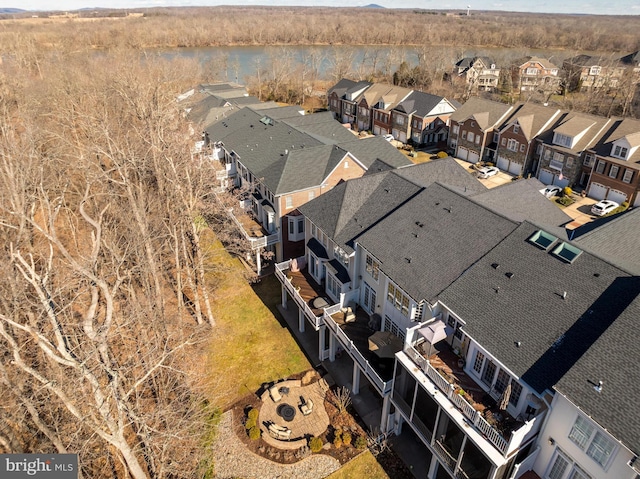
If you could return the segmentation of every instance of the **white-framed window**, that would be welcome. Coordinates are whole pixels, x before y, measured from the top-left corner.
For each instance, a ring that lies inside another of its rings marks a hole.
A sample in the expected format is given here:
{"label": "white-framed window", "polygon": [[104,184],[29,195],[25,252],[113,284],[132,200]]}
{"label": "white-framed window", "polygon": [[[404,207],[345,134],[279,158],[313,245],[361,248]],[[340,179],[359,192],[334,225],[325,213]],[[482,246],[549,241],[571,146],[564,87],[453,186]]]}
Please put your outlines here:
{"label": "white-framed window", "polygon": [[393,334],[400,338],[404,343],[405,336],[405,332],[392,321],[389,317],[385,315],[384,327],[383,331],[389,331]]}
{"label": "white-framed window", "polygon": [[523,143],[524,144],[520,144],[520,152],[524,152],[525,150],[525,146],[527,146]]}
{"label": "white-framed window", "polygon": [[541,155],[543,150],[543,146],[542,144],[538,144],[536,148],[536,153],[537,155]]}
{"label": "white-framed window", "polygon": [[498,131],[494,131],[493,134],[493,141],[497,143],[499,142],[500,137],[500,133]]}
{"label": "white-framed window", "polygon": [[572,145],[572,140],[574,140],[570,136],[558,133],[555,133],[553,142],[556,144],[570,148]]}
{"label": "white-framed window", "polygon": [[514,139],[508,139],[507,145],[507,149],[511,151],[517,152],[518,150],[518,142]]}
{"label": "white-framed window", "polygon": [[459,133],[459,129],[460,129],[459,125],[455,124],[457,125],[453,125],[452,132],[452,133],[457,135]]}
{"label": "white-framed window", "polygon": [[547,473],[546,478],[549,479],[563,479],[565,473],[568,468],[570,463],[568,459],[557,450],[555,458],[552,461],[551,466]]}
{"label": "white-framed window", "polygon": [[366,262],[366,270],[373,279],[377,281],[379,277],[379,263],[371,256],[367,254],[365,264]]}
{"label": "white-framed window", "polygon": [[538,73],[538,69],[536,68],[532,68],[530,67],[526,69],[526,75],[537,75]]}
{"label": "white-framed window", "polygon": [[387,301],[389,302],[399,311],[405,316],[408,317],[409,313],[409,298],[397,287],[389,282],[387,290]]}
{"label": "white-framed window", "polygon": [[609,173],[609,177],[614,178],[616,178],[619,170],[619,166],[615,165],[612,165],[610,168]]}
{"label": "white-framed window", "polygon": [[628,151],[628,149],[619,145],[616,145],[614,149],[613,156],[623,159],[626,159]]}
{"label": "white-framed window", "polygon": [[623,181],[625,183],[631,183],[631,181],[633,177],[633,173],[634,173],[632,169],[625,169],[625,170],[622,182]]}
{"label": "white-framed window", "polygon": [[518,382],[514,381],[512,381],[511,386],[512,384],[512,389],[509,401],[513,406],[517,406],[519,400],[523,389],[522,385]]}
{"label": "white-framed window", "polygon": [[478,146],[480,144],[481,140],[481,136],[480,134],[476,134],[475,137],[475,142]]}
{"label": "white-framed window", "polygon": [[289,209],[293,207],[293,197],[291,196],[286,196],[285,199],[285,206],[288,210]]}
{"label": "white-framed window", "polygon": [[568,437],[591,458],[603,468],[607,465],[615,450],[615,442],[607,437],[604,433],[596,430],[596,426],[588,419],[580,415],[576,419]]}
{"label": "white-framed window", "polygon": [[473,370],[477,372],[478,374],[481,372],[484,359],[484,355],[481,351],[477,350],[475,356],[473,366]]}
{"label": "white-framed window", "polygon": [[[466,132],[464,129],[461,134],[461,137],[464,141],[466,138]],[[471,139],[470,141],[472,141]]]}
{"label": "white-framed window", "polygon": [[506,138],[502,138],[501,143],[502,146],[506,146],[506,142],[507,142]]}
{"label": "white-framed window", "polygon": [[600,75],[601,71],[601,67],[599,66],[592,66],[590,69],[589,75],[595,75],[593,76]]}
{"label": "white-framed window", "polygon": [[513,127],[513,133],[515,134],[519,133],[519,129],[520,129],[518,124],[514,124]]}
{"label": "white-framed window", "polygon": [[400,115],[396,117],[396,123],[399,125],[404,125],[405,120],[404,116]]}
{"label": "white-framed window", "polygon": [[596,173],[602,174],[604,171],[606,163],[604,161],[600,160],[598,160],[596,167]]}
{"label": "white-framed window", "polygon": [[595,159],[593,155],[589,154],[585,155],[584,166],[589,167],[591,167],[593,164]]}
{"label": "white-framed window", "polygon": [[339,283],[335,277],[330,273],[328,273],[327,276],[327,289],[329,293],[331,293],[332,297],[335,299],[339,298],[339,296],[341,289],[341,283]]}

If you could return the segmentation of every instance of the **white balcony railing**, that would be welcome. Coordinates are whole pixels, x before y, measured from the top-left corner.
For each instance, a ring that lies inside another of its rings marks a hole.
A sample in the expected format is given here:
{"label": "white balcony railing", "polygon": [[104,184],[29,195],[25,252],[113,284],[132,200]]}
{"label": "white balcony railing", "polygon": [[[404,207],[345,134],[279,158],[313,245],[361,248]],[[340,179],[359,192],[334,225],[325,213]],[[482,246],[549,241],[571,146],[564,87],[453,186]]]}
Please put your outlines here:
{"label": "white balcony railing", "polygon": [[290,295],[312,325],[316,331],[319,330],[320,326],[323,324],[321,316],[317,316],[302,297],[298,291],[287,277],[285,271],[290,269],[291,260],[276,264],[275,271],[275,275],[284,286]]}
{"label": "white balcony railing", "polygon": [[273,234],[259,237],[252,236],[245,230],[243,226],[238,219],[234,216],[233,208],[228,208],[228,215],[240,230],[247,241],[249,241],[252,250],[254,250],[276,244],[280,242],[280,233],[279,231]]}
{"label": "white balcony railing", "polygon": [[391,392],[392,384],[392,380],[384,381],[369,362],[362,354],[347,335],[334,320],[331,315],[340,311],[340,305],[338,304],[325,309],[323,319],[325,324],[336,336],[342,345],[344,349],[350,356],[360,367],[367,377],[383,396]]}

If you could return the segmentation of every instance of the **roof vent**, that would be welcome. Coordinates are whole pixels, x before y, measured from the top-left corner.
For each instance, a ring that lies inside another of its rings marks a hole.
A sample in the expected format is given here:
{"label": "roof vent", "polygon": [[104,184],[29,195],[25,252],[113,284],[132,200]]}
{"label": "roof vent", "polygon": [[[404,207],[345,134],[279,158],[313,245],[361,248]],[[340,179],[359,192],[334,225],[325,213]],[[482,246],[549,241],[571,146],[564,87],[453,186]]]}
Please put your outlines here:
{"label": "roof vent", "polygon": [[416,221],[415,224],[419,227],[421,228],[425,225],[419,221]]}
{"label": "roof vent", "polygon": [[558,238],[542,230],[539,230],[531,236],[528,241],[543,250],[548,251],[551,246],[556,242]]}
{"label": "roof vent", "polygon": [[501,266],[497,263],[492,263],[491,266],[493,269],[497,269]]}
{"label": "roof vent", "polygon": [[505,276],[510,279],[514,276],[514,273],[510,272],[506,272],[508,273],[505,273]]}
{"label": "roof vent", "polygon": [[593,276],[597,278],[600,277],[600,273],[594,273]]}
{"label": "roof vent", "polygon": [[407,263],[411,263],[411,259],[412,258],[409,257],[405,258],[405,259]]}
{"label": "roof vent", "polygon": [[602,390],[603,385],[603,381],[600,380],[596,386],[594,386],[594,388],[596,391],[596,392],[600,393]]}
{"label": "roof vent", "polygon": [[521,343],[520,341],[516,341],[515,344],[515,346],[519,348],[520,346],[521,348]]}

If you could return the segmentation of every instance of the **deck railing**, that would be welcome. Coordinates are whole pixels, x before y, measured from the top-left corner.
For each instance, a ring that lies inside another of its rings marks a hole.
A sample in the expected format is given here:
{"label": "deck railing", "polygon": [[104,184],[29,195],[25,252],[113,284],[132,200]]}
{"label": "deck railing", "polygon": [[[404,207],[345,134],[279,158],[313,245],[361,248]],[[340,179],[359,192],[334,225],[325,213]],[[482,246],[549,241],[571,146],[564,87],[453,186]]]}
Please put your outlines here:
{"label": "deck railing", "polygon": [[460,395],[455,392],[455,384],[451,383],[434,368],[429,363],[417,350],[410,345],[405,345],[404,351],[407,356],[418,365],[423,372],[439,390],[443,392],[449,399],[462,413],[502,454],[506,454],[509,445],[508,441],[475,410],[473,406]]}
{"label": "deck railing", "polygon": [[259,237],[253,237],[245,230],[243,226],[233,213],[233,208],[228,208],[228,214],[229,216],[240,230],[243,234],[246,240],[249,241],[252,251],[262,247],[266,247],[280,242],[280,233],[279,231],[273,234],[265,236]]}
{"label": "deck railing", "polygon": [[287,277],[285,271],[290,269],[291,260],[289,260],[284,262],[276,264],[275,271],[275,275],[284,286],[294,301],[303,312],[314,328],[317,332],[322,324],[322,316],[316,316],[314,312],[302,297],[298,291]]}
{"label": "deck railing", "polygon": [[392,381],[384,381],[369,362],[358,349],[353,342],[334,320],[331,315],[340,311],[340,305],[334,305],[324,310],[324,323],[336,336],[345,350],[360,367],[367,377],[374,385],[379,390],[382,395],[386,395],[391,391]]}

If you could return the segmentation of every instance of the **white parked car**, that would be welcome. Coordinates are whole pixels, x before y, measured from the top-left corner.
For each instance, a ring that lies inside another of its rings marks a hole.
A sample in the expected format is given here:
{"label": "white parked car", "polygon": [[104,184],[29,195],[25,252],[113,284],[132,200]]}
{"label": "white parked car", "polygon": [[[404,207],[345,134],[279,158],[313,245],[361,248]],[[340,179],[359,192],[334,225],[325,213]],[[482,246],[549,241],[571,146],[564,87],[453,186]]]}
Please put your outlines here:
{"label": "white parked car", "polygon": [[544,188],[546,189],[541,190],[542,193],[545,197],[550,198],[554,196],[558,196],[561,193],[562,189],[560,186],[554,185],[548,185]]}
{"label": "white parked car", "polygon": [[395,139],[394,138],[392,134],[387,134],[383,135],[383,137],[386,141],[391,142]]}
{"label": "white parked car", "polygon": [[483,179],[485,179],[498,174],[500,170],[496,167],[491,166],[493,167],[484,167],[479,169],[477,173],[477,177]]}
{"label": "white parked car", "polygon": [[607,214],[619,207],[619,203],[609,200],[602,200],[592,206],[591,211],[592,214],[598,216],[602,216]]}

